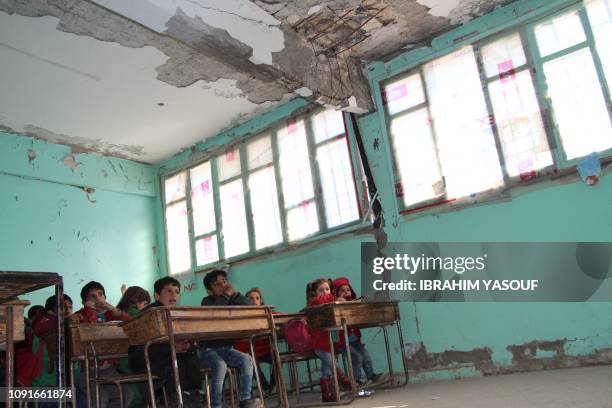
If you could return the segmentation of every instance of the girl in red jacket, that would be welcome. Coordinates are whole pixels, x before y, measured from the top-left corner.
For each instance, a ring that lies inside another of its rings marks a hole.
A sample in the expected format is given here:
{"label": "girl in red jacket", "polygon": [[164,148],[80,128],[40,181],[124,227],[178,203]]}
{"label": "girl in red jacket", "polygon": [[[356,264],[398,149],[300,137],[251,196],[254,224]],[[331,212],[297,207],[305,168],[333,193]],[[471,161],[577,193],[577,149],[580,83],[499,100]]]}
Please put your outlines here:
{"label": "girl in red jacket", "polygon": [[[358,384],[362,384],[361,377],[361,369],[365,372],[368,383],[376,383],[382,374],[375,374],[372,365],[372,360],[365,346],[361,341],[361,333],[359,329],[348,329],[349,346],[355,380]],[[335,294],[338,298],[342,298],[348,301],[352,301],[357,300],[356,294],[350,284],[349,279],[344,276],[333,281],[333,285]],[[340,332],[340,346],[345,350],[345,340],[344,333]]]}
{"label": "girl in red jacket", "polygon": [[[332,383],[332,363],[331,352],[327,330],[317,329],[312,329],[311,334],[314,351],[321,360],[322,364],[322,372],[320,382],[322,397],[323,402],[331,402],[336,400],[334,387]],[[336,298],[331,291],[331,281],[328,279],[320,278],[310,283],[307,288],[308,299],[308,306],[312,306],[339,301],[345,301],[345,298]],[[338,368],[338,379],[343,389],[348,390],[351,388],[350,381],[342,371]]]}

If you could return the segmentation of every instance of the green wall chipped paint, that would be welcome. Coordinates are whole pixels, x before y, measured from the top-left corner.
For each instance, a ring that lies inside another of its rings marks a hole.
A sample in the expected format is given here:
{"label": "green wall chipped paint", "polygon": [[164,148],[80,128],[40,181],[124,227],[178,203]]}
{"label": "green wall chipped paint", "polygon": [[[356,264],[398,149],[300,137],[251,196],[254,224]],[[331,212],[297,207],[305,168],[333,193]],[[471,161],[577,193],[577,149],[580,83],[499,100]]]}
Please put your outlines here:
{"label": "green wall chipped paint", "polygon": [[[155,188],[154,173],[151,167],[126,160],[100,156],[93,154],[72,154],[70,148],[33,139],[0,132],[0,270],[58,272],[64,277],[65,292],[72,296],[76,309],[80,308],[79,292],[83,284],[91,280],[100,281],[105,287],[109,301],[114,303],[119,300],[121,283],[134,284],[150,287],[159,274],[154,253],[156,243],[154,217]],[[53,293],[53,289],[44,289],[26,297],[34,304],[40,304]]]}
{"label": "green wall chipped paint", "polygon": [[[413,382],[526,370],[612,362],[612,302],[585,303],[401,303],[401,312],[405,341],[410,344],[411,366],[419,370],[412,376]],[[380,111],[358,118],[358,124],[386,215],[386,230],[390,241],[489,242],[518,241],[612,241],[612,177],[605,175],[596,187],[588,187],[577,180],[545,181],[529,189],[513,189],[503,201],[450,212],[424,213],[412,218],[399,215],[393,183],[390,150],[386,140],[384,114]],[[241,292],[258,285],[263,291],[265,300],[281,311],[297,311],[305,305],[305,283],[319,276],[348,276],[359,293],[360,243],[374,240],[369,234],[355,235],[233,265],[230,269],[231,280]],[[576,1],[537,1],[529,0],[516,2],[435,39],[432,48],[423,48],[400,56],[386,64],[379,63],[371,65],[369,75],[377,106],[382,107],[378,82],[409,68],[426,58],[432,58],[464,44],[454,39],[476,32],[470,42],[506,28]],[[162,164],[159,169],[164,174],[202,159],[214,148],[258,132],[270,125],[271,121],[285,118],[295,111],[296,105],[285,105],[264,116],[258,116],[245,124],[222,134]],[[376,370],[386,370],[383,336],[379,328],[364,331],[365,341],[374,357]],[[183,282],[192,284],[191,290],[183,294],[182,304],[198,304],[203,296],[202,273],[182,277]],[[444,363],[433,366],[419,362],[423,345],[427,352],[424,358],[436,358]],[[401,368],[401,354],[396,347],[392,350],[394,369]],[[517,346],[519,357],[514,356],[508,346]],[[380,141],[378,150],[373,148],[376,137]],[[163,236],[163,226],[160,221],[158,236]],[[610,291],[612,282],[602,286]],[[392,343],[397,337],[392,333]]]}
{"label": "green wall chipped paint", "polygon": [[[120,284],[140,285],[151,290],[153,280],[166,273],[161,201],[159,197],[159,174],[167,174],[196,162],[229,144],[266,129],[273,123],[307,107],[307,101],[296,99],[272,111],[254,118],[244,124],[205,141],[154,167],[123,160],[90,154],[71,154],[70,148],[0,132],[0,270],[56,271],[65,276],[66,291],[78,302],[78,293],[83,283],[95,278],[105,284],[110,302],[118,301]],[[543,342],[559,343],[564,356],[559,366],[567,366],[612,361],[609,354],[597,351],[612,348],[612,303],[401,303],[404,338],[418,358],[420,345],[445,364],[419,370],[412,381],[460,377],[493,373],[500,368],[532,369],[553,366],[559,355]],[[588,187],[579,182],[543,182],[531,191],[511,191],[511,200],[446,213],[426,214],[411,219],[399,215],[394,193],[390,156],[384,133],[384,114],[374,113],[360,117],[358,123],[386,214],[386,231],[391,241],[612,241],[612,178],[606,174],[596,187]],[[281,311],[297,311],[305,305],[305,283],[319,276],[348,276],[359,293],[360,243],[374,240],[369,234],[352,234],[240,263],[231,267],[230,278],[239,290],[245,291],[254,286],[262,287],[265,300]],[[520,8],[503,8],[437,39],[432,49],[421,49],[401,56],[387,64],[373,64],[370,78],[379,107],[378,81],[410,67],[418,61],[454,46],[452,37],[479,29],[484,33],[507,27],[516,15],[570,3],[566,1],[547,2],[530,0],[514,3]],[[181,304],[197,306],[203,296],[202,273],[180,277],[184,284]],[[364,339],[375,360],[375,368],[381,372],[386,366],[382,332],[378,329],[364,330]],[[514,360],[508,346],[534,343],[537,364]],[[401,355],[395,347],[392,353],[395,369],[400,367]],[[30,297],[35,302],[43,302],[50,291]],[[374,138],[379,138],[381,148],[373,149]],[[88,194],[82,187],[93,187],[96,191]],[[482,355],[490,355],[490,361],[482,361]],[[417,358],[410,361],[414,369]]]}

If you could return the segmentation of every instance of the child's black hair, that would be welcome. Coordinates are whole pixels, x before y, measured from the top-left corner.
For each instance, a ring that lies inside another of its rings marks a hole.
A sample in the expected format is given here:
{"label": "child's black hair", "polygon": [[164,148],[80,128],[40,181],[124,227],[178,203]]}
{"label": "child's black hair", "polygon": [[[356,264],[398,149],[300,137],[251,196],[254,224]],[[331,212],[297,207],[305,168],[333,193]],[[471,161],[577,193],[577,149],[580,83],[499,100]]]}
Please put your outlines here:
{"label": "child's black hair", "polygon": [[[53,295],[46,300],[44,308],[47,311],[55,311],[56,307],[56,295]],[[72,305],[73,303],[71,297],[64,293],[63,298],[64,301],[68,300]]]}
{"label": "child's black hair", "polygon": [[85,302],[90,291],[95,290],[102,290],[103,293],[106,297],[104,286],[100,283],[95,281],[91,281],[88,283],[81,289],[80,296],[83,302]]}
{"label": "child's black hair", "polygon": [[31,320],[37,313],[45,310],[45,307],[41,305],[35,305],[29,308],[27,315],[29,320],[30,319]]}
{"label": "child's black hair", "polygon": [[207,290],[211,290],[212,283],[216,281],[218,278],[218,276],[222,276],[227,279],[227,272],[223,270],[219,269],[215,269],[207,274],[204,278],[203,281],[204,285]]}
{"label": "child's black hair", "polygon": [[166,286],[171,285],[178,287],[180,291],[181,286],[179,281],[176,279],[172,277],[168,276],[165,277],[158,280],[154,283],[154,293],[158,294],[159,295]]}

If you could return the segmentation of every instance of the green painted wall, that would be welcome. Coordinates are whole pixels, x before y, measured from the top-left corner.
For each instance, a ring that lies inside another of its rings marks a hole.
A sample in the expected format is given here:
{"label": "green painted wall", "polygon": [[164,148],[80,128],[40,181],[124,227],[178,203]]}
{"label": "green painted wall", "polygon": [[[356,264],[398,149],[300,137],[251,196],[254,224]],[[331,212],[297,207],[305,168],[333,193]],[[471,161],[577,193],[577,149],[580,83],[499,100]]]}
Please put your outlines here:
{"label": "green painted wall", "polygon": [[[420,371],[412,377],[414,381],[488,374],[510,370],[524,370],[612,362],[612,304],[603,302],[584,303],[402,303],[401,308],[404,337],[415,353],[421,341],[428,353],[440,353],[446,363]],[[607,174],[596,187],[587,187],[575,178],[563,181],[545,181],[529,189],[514,189],[506,200],[452,212],[425,213],[411,218],[399,215],[394,193],[389,146],[384,131],[384,115],[379,112],[361,117],[358,122],[385,211],[387,232],[391,241],[485,242],[490,241],[612,241],[612,178]],[[305,282],[321,276],[348,276],[359,292],[360,242],[374,241],[371,235],[346,234],[339,238],[230,266],[230,279],[240,291],[245,291],[254,286],[262,288],[266,302],[275,305],[279,311],[297,311],[305,305]],[[476,32],[470,41],[507,28],[518,21],[526,21],[540,13],[547,13],[573,1],[520,1],[461,27],[435,40],[433,46],[402,55],[387,64],[378,63],[371,66],[369,75],[377,105],[382,106],[377,82],[413,66],[419,61],[446,52],[463,43],[452,39]],[[197,161],[214,151],[215,147],[238,140],[265,129],[271,122],[288,116],[304,103],[293,102],[205,142],[160,165],[158,171],[165,173]],[[379,329],[365,331],[365,341],[374,356],[376,370],[383,370],[386,366],[383,337]],[[202,273],[180,277],[186,283],[196,283],[191,290],[183,293],[182,304],[197,305],[203,296]],[[521,351],[533,349],[533,356],[513,361],[513,356],[507,346],[518,345]],[[396,347],[392,352],[395,370],[399,368],[401,355]],[[158,218],[158,236],[162,236],[163,226]],[[375,137],[381,142],[378,150],[373,148]],[[483,350],[490,360],[482,361]]]}
{"label": "green painted wall", "polygon": [[[159,275],[154,254],[157,239],[155,235],[154,207],[156,199],[154,173],[151,167],[130,161],[91,154],[75,154],[67,147],[0,132],[0,270],[58,272],[64,277],[65,290],[75,302],[75,309],[80,308],[80,288],[90,280],[98,280],[105,286],[109,302],[119,301],[121,284],[150,286]],[[43,289],[27,297],[34,304],[40,303],[53,293],[52,289]],[[88,195],[85,189],[94,188]]]}

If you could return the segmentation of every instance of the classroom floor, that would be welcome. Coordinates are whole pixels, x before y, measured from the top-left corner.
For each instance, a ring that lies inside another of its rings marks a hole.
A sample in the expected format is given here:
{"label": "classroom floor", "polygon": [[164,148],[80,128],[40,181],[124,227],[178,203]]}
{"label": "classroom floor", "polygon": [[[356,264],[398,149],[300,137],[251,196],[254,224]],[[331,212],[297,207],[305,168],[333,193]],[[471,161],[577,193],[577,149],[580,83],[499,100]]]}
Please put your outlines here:
{"label": "classroom floor", "polygon": [[400,389],[380,390],[372,397],[356,399],[349,407],[354,408],[493,408],[563,408],[567,407],[586,408],[612,408],[612,366],[592,367],[545,371],[434,382],[411,385]]}

